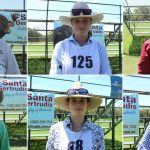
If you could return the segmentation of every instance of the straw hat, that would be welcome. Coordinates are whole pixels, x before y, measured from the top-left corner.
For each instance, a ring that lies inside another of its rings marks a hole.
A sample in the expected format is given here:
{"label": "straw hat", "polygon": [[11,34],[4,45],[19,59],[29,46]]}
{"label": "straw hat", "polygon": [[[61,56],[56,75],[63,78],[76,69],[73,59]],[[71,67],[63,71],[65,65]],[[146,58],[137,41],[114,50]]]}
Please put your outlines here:
{"label": "straw hat", "polygon": [[13,27],[14,25],[14,23],[10,21],[8,21],[8,20],[5,16],[1,15],[0,16],[0,23],[5,27],[10,28],[8,27]]}
{"label": "straw hat", "polygon": [[[73,95],[59,96],[61,97],[55,97],[54,101],[56,106],[58,106],[60,109],[68,111],[70,110],[68,105],[67,104],[67,98],[78,98],[76,97],[81,98],[88,98],[89,100],[89,102],[87,110],[90,110],[96,108],[101,105],[102,101],[102,98],[96,96],[88,95],[90,94],[82,95],[79,93],[77,93]],[[80,89],[84,89],[80,82],[74,82],[72,88],[70,89],[76,89],[76,90]]]}
{"label": "straw hat", "polygon": [[86,18],[91,18],[92,22],[92,24],[97,23],[98,23],[103,19],[103,15],[101,14],[92,13],[89,15],[85,15],[81,12],[83,11],[81,11],[80,15],[74,15],[72,14],[72,10],[76,9],[77,10],[83,9],[84,10],[90,10],[90,9],[86,2],[80,1],[81,2],[76,2],[73,6],[73,8],[72,8],[70,16],[60,16],[59,18],[62,22],[64,24],[71,26],[71,20],[74,18],[79,18],[83,17]]}

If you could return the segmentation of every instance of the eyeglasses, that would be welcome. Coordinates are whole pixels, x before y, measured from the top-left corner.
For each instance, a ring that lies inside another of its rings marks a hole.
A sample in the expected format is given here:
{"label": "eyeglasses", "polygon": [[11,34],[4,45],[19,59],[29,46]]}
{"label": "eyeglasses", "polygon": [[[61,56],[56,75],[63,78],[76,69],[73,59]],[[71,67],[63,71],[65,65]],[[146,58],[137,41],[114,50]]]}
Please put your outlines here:
{"label": "eyeglasses", "polygon": [[73,16],[79,16],[82,11],[83,15],[89,15],[93,12],[92,11],[91,9],[72,9],[72,11],[71,11]]}
{"label": "eyeglasses", "polygon": [[88,95],[89,94],[88,90],[82,88],[80,89],[69,89],[67,92],[68,97],[69,96],[74,95],[79,95],[77,94],[82,95]]}

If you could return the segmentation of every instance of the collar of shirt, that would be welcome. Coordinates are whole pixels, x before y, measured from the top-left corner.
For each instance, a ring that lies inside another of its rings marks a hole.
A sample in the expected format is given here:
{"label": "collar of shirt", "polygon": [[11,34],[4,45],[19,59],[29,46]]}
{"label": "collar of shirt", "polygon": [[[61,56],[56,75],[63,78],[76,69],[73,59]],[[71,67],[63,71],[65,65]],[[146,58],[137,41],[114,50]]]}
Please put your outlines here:
{"label": "collar of shirt", "polygon": [[[91,123],[90,121],[86,119],[86,120],[81,130],[84,131],[89,129],[92,128]],[[72,125],[71,120],[65,120],[65,126],[72,130]]]}
{"label": "collar of shirt", "polygon": [[[70,37],[69,36],[69,41],[76,45],[80,45],[79,44],[76,40],[73,35]],[[84,45],[88,45],[88,44],[92,43],[92,38],[90,36],[88,40]]]}

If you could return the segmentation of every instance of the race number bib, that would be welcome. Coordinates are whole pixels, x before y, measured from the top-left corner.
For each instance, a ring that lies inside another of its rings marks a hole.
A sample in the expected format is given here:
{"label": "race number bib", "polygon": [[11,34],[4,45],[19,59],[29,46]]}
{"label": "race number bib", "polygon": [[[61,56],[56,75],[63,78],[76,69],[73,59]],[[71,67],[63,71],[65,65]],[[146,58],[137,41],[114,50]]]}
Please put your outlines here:
{"label": "race number bib", "polygon": [[84,56],[80,55],[78,56],[73,56],[71,57],[72,61],[72,67],[75,68],[92,68],[93,67],[93,63],[92,56]]}

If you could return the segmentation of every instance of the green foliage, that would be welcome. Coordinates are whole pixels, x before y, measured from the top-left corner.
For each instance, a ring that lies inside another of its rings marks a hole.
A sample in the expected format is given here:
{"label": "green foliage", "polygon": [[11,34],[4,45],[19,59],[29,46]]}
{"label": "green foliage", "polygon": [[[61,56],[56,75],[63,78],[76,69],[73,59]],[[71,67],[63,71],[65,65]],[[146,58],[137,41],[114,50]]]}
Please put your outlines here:
{"label": "green foliage", "polygon": [[26,123],[17,124],[15,123],[11,123],[7,124],[8,133],[9,135],[10,145],[13,146],[19,147],[26,146],[26,142],[27,144],[26,139],[27,135],[26,130]]}
{"label": "green foliage", "polygon": [[[28,74],[48,74],[49,72],[50,64],[50,60],[47,61],[43,58],[35,58],[37,59],[33,58],[29,58],[28,61]],[[46,68],[47,68],[45,73],[45,65],[47,65]]]}
{"label": "green foliage", "polygon": [[30,143],[30,150],[45,150],[46,148],[46,144],[47,140],[40,139],[42,140],[31,140]]}
{"label": "green foliage", "polygon": [[126,25],[127,24],[123,24],[123,53],[128,54],[129,54],[129,48],[132,42],[133,38]]}
{"label": "green foliage", "polygon": [[134,55],[139,56],[141,53],[141,49],[142,45],[144,42],[145,41],[148,39],[149,39],[149,37],[139,36],[135,36],[133,39],[133,40],[129,48],[129,53],[130,55]]}
{"label": "green foliage", "polygon": [[134,9],[132,13],[132,16],[128,14],[131,14],[131,10],[129,9],[125,9],[127,10],[123,13],[124,15],[123,14],[124,20],[133,21],[150,21],[150,8],[148,7],[141,7]]}
{"label": "green foliage", "polygon": [[113,74],[117,74],[121,73],[121,70],[119,70],[119,57],[109,57],[110,64],[112,71]]}

